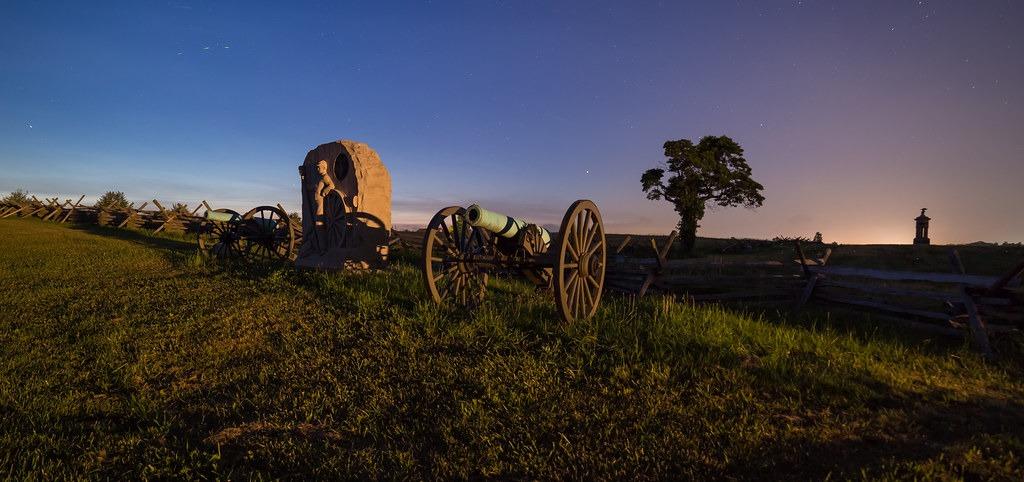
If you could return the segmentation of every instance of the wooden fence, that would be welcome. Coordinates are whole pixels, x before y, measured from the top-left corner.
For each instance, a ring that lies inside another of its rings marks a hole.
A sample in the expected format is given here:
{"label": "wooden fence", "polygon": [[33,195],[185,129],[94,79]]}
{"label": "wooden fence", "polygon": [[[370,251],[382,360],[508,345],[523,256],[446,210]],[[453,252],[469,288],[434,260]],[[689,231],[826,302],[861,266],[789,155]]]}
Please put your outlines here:
{"label": "wooden fence", "polygon": [[841,305],[885,314],[900,319],[906,324],[940,333],[961,336],[968,330],[976,348],[987,356],[992,356],[990,334],[1024,329],[1024,292],[1021,288],[1024,261],[999,277],[967,274],[956,249],[950,252],[950,273],[934,273],[872,269],[828,265],[833,250],[827,248],[819,259],[806,257],[800,242],[794,242],[795,259],[790,263],[778,261],[730,260],[726,258],[668,260],[669,249],[676,237],[674,231],[660,247],[654,238],[649,239],[651,257],[626,256],[621,254],[633,239],[627,235],[609,257],[605,285],[612,290],[643,296],[651,290],[681,294],[694,301],[732,302],[789,305],[798,311],[810,302]]}
{"label": "wooden fence", "polygon": [[949,254],[951,270],[947,273],[936,273],[884,270],[831,266],[826,263],[803,260],[801,264],[806,282],[796,306],[800,308],[811,299],[857,307],[879,312],[933,322],[929,325],[918,325],[922,328],[938,328],[932,331],[954,331],[967,327],[977,349],[989,357],[993,354],[989,337],[991,333],[1024,328],[1024,292],[1020,288],[1020,278],[1024,268],[1024,261],[999,277],[972,275],[967,274],[958,252],[952,249]]}
{"label": "wooden fence", "polygon": [[[61,223],[93,224],[112,227],[146,229],[158,232],[195,233],[203,219],[198,213],[201,208],[212,210],[204,200],[193,209],[189,209],[187,205],[180,205],[176,210],[169,210],[156,199],[145,202],[138,206],[132,203],[125,207],[109,208],[98,208],[94,206],[83,206],[81,203],[85,196],[81,195],[75,203],[68,199],[62,202],[57,197],[40,201],[33,195],[26,203],[5,203],[0,206],[0,218],[14,217],[36,217],[46,220]],[[157,209],[146,210],[150,203]]]}
{"label": "wooden fence", "polygon": [[[0,203],[0,219],[11,217],[37,217],[44,220],[62,223],[92,224],[108,227],[141,229],[159,233],[163,232],[195,235],[199,233],[205,221],[205,212],[214,210],[205,200],[191,208],[185,204],[176,205],[174,209],[169,209],[157,199],[144,202],[138,206],[133,202],[124,207],[100,208],[80,204],[85,196],[81,195],[75,203],[68,199],[62,202],[56,197],[41,201],[34,196],[21,203],[5,202]],[[289,224],[294,238],[296,252],[302,241],[302,231],[300,222],[289,217]],[[288,212],[278,203],[276,207],[286,214]]]}
{"label": "wooden fence", "polygon": [[649,238],[651,257],[628,256],[623,254],[633,241],[633,236],[624,236],[609,256],[606,277],[606,286],[612,290],[643,296],[653,289],[658,291],[684,294],[693,301],[743,301],[747,303],[792,303],[803,283],[799,269],[792,264],[773,260],[738,259],[734,257],[720,256],[709,259],[669,259],[670,248],[677,238],[677,233],[673,231],[659,246],[657,238]]}

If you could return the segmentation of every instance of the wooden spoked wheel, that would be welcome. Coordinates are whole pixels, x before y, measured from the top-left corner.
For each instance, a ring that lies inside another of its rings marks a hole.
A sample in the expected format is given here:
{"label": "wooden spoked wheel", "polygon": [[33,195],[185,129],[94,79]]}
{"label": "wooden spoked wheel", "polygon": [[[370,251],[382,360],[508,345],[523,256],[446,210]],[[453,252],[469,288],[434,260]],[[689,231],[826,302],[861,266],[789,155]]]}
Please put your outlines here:
{"label": "wooden spoked wheel", "polygon": [[245,240],[245,254],[249,259],[270,261],[271,260],[287,260],[292,257],[295,244],[295,236],[286,212],[279,208],[272,206],[259,206],[246,213],[242,218],[241,232]]}
{"label": "wooden spoked wheel", "polygon": [[212,211],[216,213],[222,213],[230,215],[229,220],[223,221],[208,219],[204,221],[198,232],[198,245],[201,250],[213,256],[224,259],[234,259],[244,255],[244,244],[239,228],[241,217],[238,213],[230,209],[220,208]]}
{"label": "wooden spoked wheel", "polygon": [[437,303],[454,302],[464,306],[474,306],[482,301],[486,291],[487,275],[480,265],[474,262],[477,257],[490,256],[490,239],[486,231],[468,225],[465,218],[465,208],[453,206],[440,210],[432,219],[427,227],[423,244],[423,272],[425,284],[429,295]]}
{"label": "wooden spoked wheel", "polygon": [[[522,248],[523,253],[522,260],[536,259],[541,255],[547,252],[549,246],[544,240],[541,229],[538,226],[530,224],[520,232],[522,237],[519,244]],[[529,268],[525,268],[521,271],[524,277],[534,284],[539,287],[550,288],[552,276],[552,269],[549,267],[533,267]]]}
{"label": "wooden spoked wheel", "polygon": [[341,237],[344,241],[343,247],[349,249],[356,249],[366,247],[376,248],[387,244],[389,234],[382,220],[371,214],[357,211],[348,213],[344,217],[344,224],[341,231]]}
{"label": "wooden spoked wheel", "polygon": [[324,199],[324,214],[323,218],[324,228],[324,234],[326,237],[326,246],[345,246],[347,235],[351,232],[349,220],[347,218],[348,211],[345,203],[339,192],[335,191],[331,191]]}
{"label": "wooden spoked wheel", "polygon": [[596,205],[591,200],[577,200],[567,211],[561,224],[554,267],[554,288],[557,308],[563,320],[569,323],[592,316],[598,308],[603,289],[607,250],[602,218]]}

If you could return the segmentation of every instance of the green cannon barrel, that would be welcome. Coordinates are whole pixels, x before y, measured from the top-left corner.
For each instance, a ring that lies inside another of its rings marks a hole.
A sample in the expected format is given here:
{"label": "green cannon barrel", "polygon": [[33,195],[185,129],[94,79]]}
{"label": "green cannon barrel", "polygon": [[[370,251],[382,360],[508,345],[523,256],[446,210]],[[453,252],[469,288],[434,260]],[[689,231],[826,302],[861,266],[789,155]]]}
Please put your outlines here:
{"label": "green cannon barrel", "polygon": [[212,221],[223,222],[228,222],[235,221],[239,218],[238,214],[228,212],[212,211],[208,211],[204,214],[206,218]]}
{"label": "green cannon barrel", "polygon": [[[474,204],[467,208],[466,215],[466,219],[469,225],[480,228],[503,237],[511,238],[517,235],[520,230],[526,227],[529,223],[516,218],[481,208],[478,204]],[[541,232],[542,238],[545,244],[551,243],[551,234],[546,230],[538,226]]]}

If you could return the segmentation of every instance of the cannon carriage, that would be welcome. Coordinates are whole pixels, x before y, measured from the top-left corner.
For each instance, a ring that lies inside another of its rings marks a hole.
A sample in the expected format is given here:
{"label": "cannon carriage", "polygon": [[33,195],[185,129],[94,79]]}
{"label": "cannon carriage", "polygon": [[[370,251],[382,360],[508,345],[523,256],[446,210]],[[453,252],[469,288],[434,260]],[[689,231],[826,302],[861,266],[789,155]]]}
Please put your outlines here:
{"label": "cannon carriage", "polygon": [[291,260],[294,256],[296,245],[296,234],[286,212],[278,206],[259,206],[243,214],[230,209],[220,208],[206,211],[197,230],[199,248],[213,256],[224,259],[277,260]]}
{"label": "cannon carriage", "polygon": [[453,303],[472,307],[484,299],[489,274],[518,273],[537,286],[552,289],[559,314],[565,322],[588,318],[595,313],[599,305],[603,289],[607,251],[603,222],[597,206],[590,200],[578,200],[569,207],[555,236],[540,226],[515,218],[486,210],[475,204],[469,207],[451,206],[438,211],[427,226],[423,243],[422,273],[427,293],[437,303]]}

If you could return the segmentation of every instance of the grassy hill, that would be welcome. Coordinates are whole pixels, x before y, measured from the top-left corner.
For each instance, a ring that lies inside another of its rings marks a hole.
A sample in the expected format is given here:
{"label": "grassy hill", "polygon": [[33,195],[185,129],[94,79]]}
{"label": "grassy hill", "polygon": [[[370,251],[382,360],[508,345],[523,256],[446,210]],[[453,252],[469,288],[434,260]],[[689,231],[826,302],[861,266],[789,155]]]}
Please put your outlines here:
{"label": "grassy hill", "polygon": [[1021,480],[1024,470],[1024,369],[1014,356],[986,365],[965,344],[894,329],[861,315],[812,312],[798,317],[675,303],[666,298],[607,299],[595,320],[562,326],[549,296],[515,280],[493,280],[488,303],[474,313],[433,306],[423,298],[418,271],[405,259],[383,273],[312,273],[281,266],[227,266],[202,260],[189,242],[124,230],[67,227],[34,220],[0,220],[0,477],[25,478],[257,477],[458,478],[496,476],[506,478],[949,478]]}

